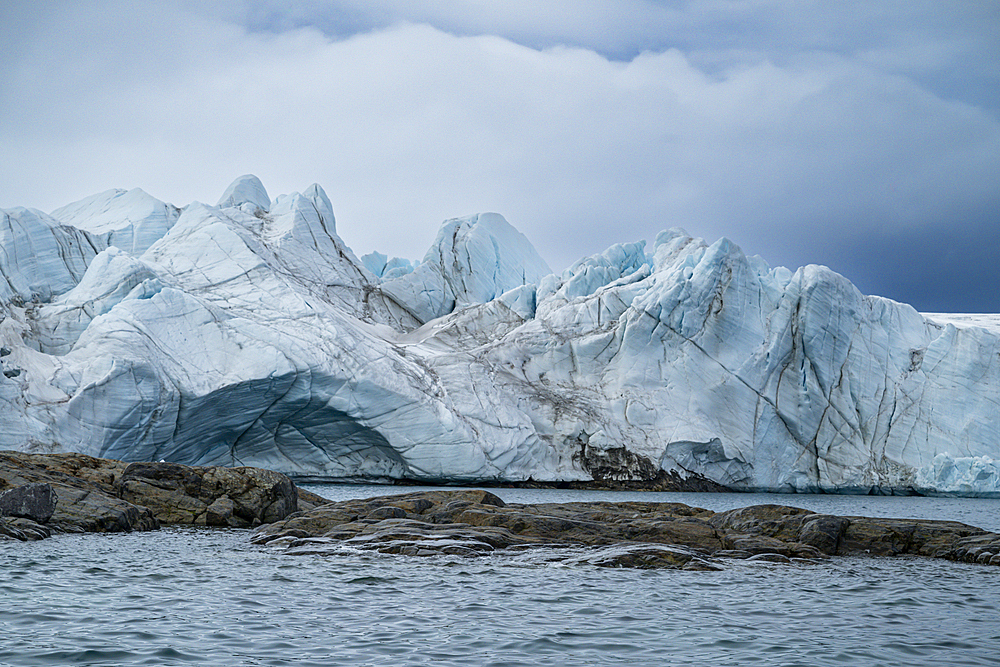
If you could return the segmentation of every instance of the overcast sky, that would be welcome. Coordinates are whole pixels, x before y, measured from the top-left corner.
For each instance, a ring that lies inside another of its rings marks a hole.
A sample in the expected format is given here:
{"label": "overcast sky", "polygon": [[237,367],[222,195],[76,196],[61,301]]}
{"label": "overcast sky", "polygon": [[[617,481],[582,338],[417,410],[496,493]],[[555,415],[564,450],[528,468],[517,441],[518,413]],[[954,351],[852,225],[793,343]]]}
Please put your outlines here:
{"label": "overcast sky", "polygon": [[1000,306],[1000,7],[995,0],[925,1],[696,0],[677,2],[588,0],[260,2],[47,2],[4,0],[0,8],[0,207],[27,206],[47,211],[109,188],[138,188],[181,207],[195,200],[214,204],[231,181],[245,172],[260,176],[271,197],[320,183],[333,201],[339,233],[359,255],[375,250],[410,258],[422,258],[443,219],[487,211],[500,212],[529,238],[555,270],[615,243],[654,238],[659,230],[677,225],[712,242],[723,235],[774,265],[826,264],[854,281],[862,291],[905,301],[924,311],[999,312]]}

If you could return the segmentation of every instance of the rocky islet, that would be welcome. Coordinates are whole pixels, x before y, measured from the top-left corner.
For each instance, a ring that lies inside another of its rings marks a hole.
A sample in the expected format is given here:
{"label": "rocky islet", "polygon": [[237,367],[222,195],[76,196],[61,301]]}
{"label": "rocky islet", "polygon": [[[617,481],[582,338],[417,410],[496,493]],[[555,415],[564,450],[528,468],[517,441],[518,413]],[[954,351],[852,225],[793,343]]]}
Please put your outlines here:
{"label": "rocky islet", "polygon": [[[727,558],[787,562],[847,555],[886,556],[915,555],[1000,566],[1000,535],[951,521],[831,516],[782,505],[756,505],[718,513],[677,503],[637,502],[585,502],[550,504],[508,504],[485,489],[423,492],[330,503],[256,529],[253,541],[299,555],[336,554],[341,547],[415,556],[452,555],[472,556],[530,549],[548,549],[552,560],[586,563],[604,567],[719,569]],[[587,547],[585,554],[573,549],[560,556],[560,549]]]}
{"label": "rocky islet", "polygon": [[341,547],[412,556],[452,555],[470,556],[544,549],[553,560],[604,567],[718,569],[727,558],[787,562],[841,555],[899,556],[916,555],[1000,566],[1000,535],[955,522],[832,516],[780,505],[757,505],[718,513],[678,503],[638,502],[599,502],[508,504],[489,491],[478,489],[435,490],[334,502],[298,488],[284,475],[263,469],[199,467],[163,462],[128,463],[76,454],[39,455],[0,451],[0,536],[21,541],[42,539],[56,532],[123,532],[158,529],[161,524],[254,528],[251,541],[295,555],[335,555]]}

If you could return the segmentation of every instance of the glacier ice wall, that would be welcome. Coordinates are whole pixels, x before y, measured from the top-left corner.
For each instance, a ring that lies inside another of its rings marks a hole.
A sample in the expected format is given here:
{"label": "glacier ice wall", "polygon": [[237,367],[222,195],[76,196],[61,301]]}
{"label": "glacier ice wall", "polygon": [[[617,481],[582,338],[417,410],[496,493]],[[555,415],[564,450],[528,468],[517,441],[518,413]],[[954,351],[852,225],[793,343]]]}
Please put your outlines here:
{"label": "glacier ice wall", "polygon": [[318,185],[270,200],[259,179],[246,175],[233,182],[216,207],[195,203],[179,210],[140,191],[111,190],[47,214],[26,209],[4,210],[0,235],[0,448],[75,452],[134,460],[163,459],[195,464],[256,465],[314,478],[449,481],[521,481],[650,480],[665,472],[747,490],[1000,494],[1000,332],[960,318],[924,317],[905,304],[861,294],[849,281],[823,267],[773,268],[724,239],[710,245],[675,228],[661,233],[649,248],[642,242],[616,245],[555,275],[521,234],[495,213],[447,221],[419,264],[374,253],[358,259],[339,237],[330,200]]}

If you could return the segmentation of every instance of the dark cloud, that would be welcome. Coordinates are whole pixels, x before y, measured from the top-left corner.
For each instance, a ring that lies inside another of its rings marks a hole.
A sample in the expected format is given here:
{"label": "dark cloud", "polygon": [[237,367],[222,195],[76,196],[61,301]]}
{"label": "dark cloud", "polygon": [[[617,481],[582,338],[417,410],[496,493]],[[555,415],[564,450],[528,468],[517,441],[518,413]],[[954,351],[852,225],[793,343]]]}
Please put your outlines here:
{"label": "dark cloud", "polygon": [[514,0],[502,3],[471,3],[460,0],[423,3],[400,0],[306,0],[291,2],[272,0],[236,0],[216,6],[216,11],[256,30],[282,31],[309,25],[337,38],[384,29],[401,22],[424,23],[457,35],[498,35],[537,50],[562,45],[591,49],[614,60],[629,61],[644,52],[678,48],[707,69],[766,59],[781,64],[794,61],[802,52],[820,52],[867,60],[884,70],[909,75],[940,95],[1000,111],[1000,13],[991,1],[901,2],[894,0],[848,0],[832,3],[774,0],[739,2],[724,0],[551,0],[544,3]]}
{"label": "dark cloud", "polygon": [[48,210],[107,188],[137,186],[174,204],[215,200],[234,176],[255,172],[273,195],[321,183],[337,208],[338,230],[354,248],[420,258],[443,218],[496,210],[525,232],[556,269],[614,243],[653,238],[658,230],[679,225],[710,240],[724,235],[775,265],[826,264],[855,280],[861,289],[934,310],[974,311],[1000,308],[985,285],[996,278],[1000,167],[996,21],[985,3],[839,3],[694,1],[682,3],[621,2],[475,3],[349,2],[158,3],[146,13],[110,0],[97,15],[89,3],[6,3],[0,29],[11,44],[2,59],[0,130],[0,206],[27,205]]}
{"label": "dark cloud", "polygon": [[924,227],[915,233],[899,230],[889,233],[874,232],[867,237],[832,239],[825,249],[830,267],[850,277],[862,292],[880,294],[911,305],[923,312],[952,312],[993,313],[1000,312],[1000,294],[996,287],[1000,264],[1000,217],[992,215],[986,217],[970,212],[970,217],[947,224]]}

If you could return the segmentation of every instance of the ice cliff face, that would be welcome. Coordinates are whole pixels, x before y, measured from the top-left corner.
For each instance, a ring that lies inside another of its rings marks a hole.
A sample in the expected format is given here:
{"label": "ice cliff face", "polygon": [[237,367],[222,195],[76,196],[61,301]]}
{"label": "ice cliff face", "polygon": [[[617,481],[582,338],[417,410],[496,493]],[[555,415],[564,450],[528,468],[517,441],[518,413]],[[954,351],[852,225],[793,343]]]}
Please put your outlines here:
{"label": "ice cliff face", "polygon": [[942,315],[929,320],[905,305],[861,294],[844,278],[820,266],[774,270],[725,239],[709,245],[678,230],[663,231],[654,242],[617,245],[554,275],[522,235],[495,213],[447,221],[419,264],[374,253],[358,259],[337,235],[331,202],[318,185],[271,201],[259,179],[245,175],[229,187],[216,207],[193,203],[180,211],[139,191],[110,191],[47,214],[25,209],[4,210],[0,232],[0,449],[75,451],[115,458],[266,467],[297,475],[330,478],[407,478],[434,481],[654,479],[664,474],[701,477],[738,489],[955,492],[1000,495],[1000,333]]}

